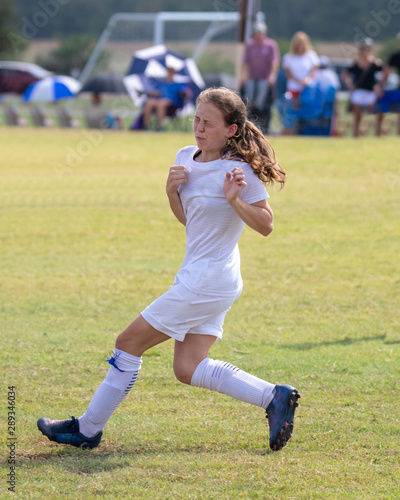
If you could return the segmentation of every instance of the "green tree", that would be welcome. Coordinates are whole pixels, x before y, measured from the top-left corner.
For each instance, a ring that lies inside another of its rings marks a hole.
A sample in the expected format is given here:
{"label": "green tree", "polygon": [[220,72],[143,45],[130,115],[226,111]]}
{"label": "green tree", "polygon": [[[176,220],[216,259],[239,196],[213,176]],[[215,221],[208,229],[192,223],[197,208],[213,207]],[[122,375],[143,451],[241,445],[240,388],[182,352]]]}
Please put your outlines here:
{"label": "green tree", "polygon": [[397,51],[399,46],[399,42],[397,38],[391,38],[385,43],[380,51],[379,50],[378,56],[385,62],[387,61],[389,57],[393,52]]}
{"label": "green tree", "polygon": [[17,32],[15,27],[16,11],[12,0],[2,0],[0,4],[0,58],[5,59],[17,58],[18,54],[26,48],[29,42]]}
{"label": "green tree", "polygon": [[270,35],[274,37],[291,38],[296,31],[305,31],[315,40],[337,41],[350,43],[364,36],[368,36],[377,41],[385,40],[395,35],[398,30],[398,26],[400,14],[398,2],[393,2],[386,0],[366,0],[362,2],[353,0],[261,0],[261,10],[265,13]]}
{"label": "green tree", "polygon": [[[260,0],[261,10],[265,13],[270,35],[275,38],[283,38],[290,39],[297,30],[305,31],[315,40],[327,40],[351,43],[361,32],[377,41],[383,41],[395,35],[398,30],[400,14],[398,0]],[[70,0],[61,2],[57,0],[13,0],[20,11],[20,31],[30,31],[32,38],[51,38],[59,34],[65,36],[75,34],[90,34],[96,37],[100,36],[112,14],[120,12],[199,11],[238,11],[243,0],[198,0],[191,2],[184,0],[94,0]],[[10,4],[12,0],[1,0],[2,5]]]}
{"label": "green tree", "polygon": [[[44,57],[38,57],[36,61],[38,64],[55,73],[67,75],[71,74],[72,70],[76,70],[81,71],[84,67],[95,45],[95,40],[93,36],[89,35],[71,35],[73,36],[59,38],[59,46],[50,52],[48,56]],[[100,65],[105,68],[109,59],[109,54],[105,52],[101,55],[100,61]]]}

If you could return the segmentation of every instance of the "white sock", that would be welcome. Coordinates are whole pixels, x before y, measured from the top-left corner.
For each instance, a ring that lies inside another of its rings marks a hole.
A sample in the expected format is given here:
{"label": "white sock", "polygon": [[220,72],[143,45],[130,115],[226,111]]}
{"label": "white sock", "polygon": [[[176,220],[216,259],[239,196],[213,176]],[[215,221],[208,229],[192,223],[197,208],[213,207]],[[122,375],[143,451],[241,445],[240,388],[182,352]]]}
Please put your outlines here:
{"label": "white sock", "polygon": [[229,363],[222,361],[214,360],[210,358],[205,358],[197,367],[192,377],[191,385],[204,388],[222,393],[244,402],[266,409],[273,398],[275,394],[275,385],[254,376],[244,371]]}
{"label": "white sock", "polygon": [[115,348],[113,357],[108,360],[111,366],[104,380],[100,385],[94,395],[84,415],[79,418],[79,430],[85,437],[90,438],[94,436],[100,431],[102,431],[105,425],[116,409],[132,388],[137,378],[142,362],[142,358],[131,355]]}

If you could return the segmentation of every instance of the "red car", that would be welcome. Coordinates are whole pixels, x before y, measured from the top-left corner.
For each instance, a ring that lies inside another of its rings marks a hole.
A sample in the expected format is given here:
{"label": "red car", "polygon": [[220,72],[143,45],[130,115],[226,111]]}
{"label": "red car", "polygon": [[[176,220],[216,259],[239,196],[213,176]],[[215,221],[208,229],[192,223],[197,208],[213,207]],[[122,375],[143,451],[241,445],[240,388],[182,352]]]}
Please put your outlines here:
{"label": "red car", "polygon": [[10,93],[8,92],[22,94],[29,85],[34,82],[52,74],[52,73],[35,64],[22,62],[6,61],[0,61],[0,93]]}

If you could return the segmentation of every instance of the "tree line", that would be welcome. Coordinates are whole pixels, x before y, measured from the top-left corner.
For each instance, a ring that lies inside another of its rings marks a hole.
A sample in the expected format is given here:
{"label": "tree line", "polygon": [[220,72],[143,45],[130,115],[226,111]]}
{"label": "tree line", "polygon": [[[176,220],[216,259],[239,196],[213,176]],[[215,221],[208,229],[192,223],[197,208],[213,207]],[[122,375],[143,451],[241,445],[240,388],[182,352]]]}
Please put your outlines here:
{"label": "tree line", "polygon": [[[291,38],[294,32],[301,30],[306,32],[313,38],[318,40],[351,42],[355,37],[369,36],[378,41],[384,41],[394,36],[400,28],[400,0],[259,0],[258,3],[265,14],[270,36],[280,38]],[[99,36],[105,27],[111,15],[116,12],[200,11],[238,11],[245,0],[198,0],[191,2],[183,0],[102,0],[21,0],[2,0],[2,4],[12,3],[14,10],[14,25],[17,31],[24,29],[31,34],[33,38],[51,38],[76,34]]]}
{"label": "tree line", "polygon": [[[33,39],[59,39],[60,45],[46,62],[45,66],[54,71],[65,71],[71,66],[78,68],[83,67],[87,58],[112,15],[117,12],[212,11],[218,12],[243,10],[245,0],[198,0],[192,3],[185,0],[97,0],[7,0],[1,0],[0,9],[0,59],[16,59]],[[377,41],[387,42],[387,52],[397,45],[394,37],[400,29],[400,0],[308,0],[258,0],[257,3],[264,14],[268,26],[269,36],[278,39],[279,43],[288,48],[290,39],[295,32],[301,30],[309,34],[313,41],[334,41],[350,44],[368,36]],[[175,25],[174,29],[182,31],[181,36],[185,35],[185,25]]]}

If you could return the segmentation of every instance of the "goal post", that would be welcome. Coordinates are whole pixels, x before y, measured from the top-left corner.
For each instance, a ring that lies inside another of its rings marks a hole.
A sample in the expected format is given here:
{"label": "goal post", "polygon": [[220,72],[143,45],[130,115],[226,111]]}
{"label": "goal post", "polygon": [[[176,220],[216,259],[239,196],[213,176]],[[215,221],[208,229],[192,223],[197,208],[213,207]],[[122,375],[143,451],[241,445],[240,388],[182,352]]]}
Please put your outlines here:
{"label": "goal post", "polygon": [[216,65],[218,60],[222,60],[221,67],[236,67],[236,50],[241,16],[239,12],[228,12],[216,11],[214,12],[170,12],[148,13],[116,13],[110,18],[106,27],[100,37],[79,78],[83,85],[90,77],[105,71],[101,64],[101,57],[104,51],[111,54],[108,71],[119,74],[124,74],[129,66],[135,51],[153,45],[163,44],[174,50],[194,59],[196,63],[201,62],[202,57],[208,57]]}

